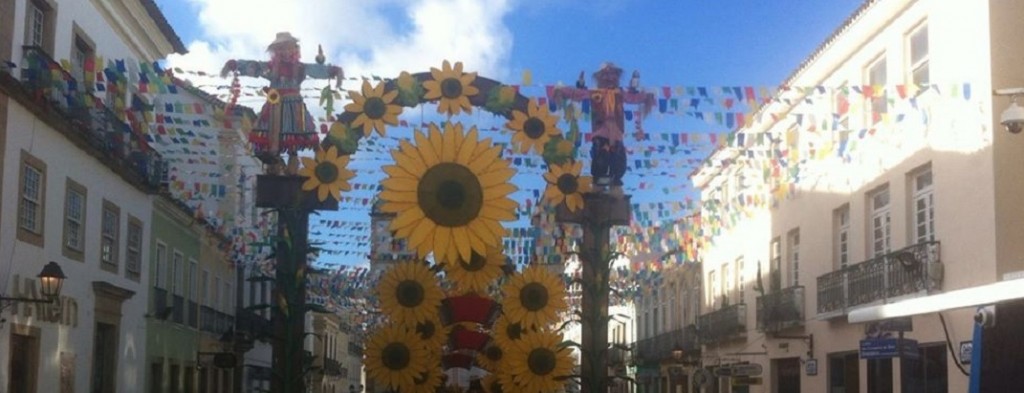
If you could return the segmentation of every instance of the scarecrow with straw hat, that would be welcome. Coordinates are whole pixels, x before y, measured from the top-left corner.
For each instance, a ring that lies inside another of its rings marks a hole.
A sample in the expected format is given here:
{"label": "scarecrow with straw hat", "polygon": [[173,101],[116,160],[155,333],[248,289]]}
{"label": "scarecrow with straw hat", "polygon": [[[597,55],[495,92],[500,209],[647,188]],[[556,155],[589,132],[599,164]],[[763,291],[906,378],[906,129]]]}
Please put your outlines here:
{"label": "scarecrow with straw hat", "polygon": [[306,77],[327,79],[336,77],[339,87],[344,77],[342,68],[335,66],[322,64],[318,55],[318,64],[308,64],[300,62],[300,48],[297,39],[288,32],[280,32],[266,50],[271,54],[270,61],[238,60],[228,60],[221,71],[221,76],[226,76],[230,73],[245,76],[266,78],[270,83],[266,89],[266,100],[260,112],[249,138],[257,155],[265,162],[270,162],[269,173],[280,174],[283,166],[279,154],[286,151],[289,155],[287,173],[296,174],[298,165],[297,150],[314,149],[319,145],[316,125],[302,98],[301,85]]}

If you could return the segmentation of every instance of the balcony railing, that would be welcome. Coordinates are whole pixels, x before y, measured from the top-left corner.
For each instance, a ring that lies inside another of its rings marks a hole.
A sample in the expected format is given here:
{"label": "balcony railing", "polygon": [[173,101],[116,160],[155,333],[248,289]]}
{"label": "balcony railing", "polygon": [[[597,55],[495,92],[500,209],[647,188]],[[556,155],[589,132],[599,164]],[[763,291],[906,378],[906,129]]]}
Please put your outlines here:
{"label": "balcony railing", "polygon": [[[135,174],[143,185],[155,190],[159,188],[166,164],[156,150],[148,149],[141,133],[133,131],[131,126],[92,93],[92,88],[77,81],[42,49],[34,46],[25,46],[21,70],[21,84],[35,100],[46,104],[60,114],[71,126],[71,138],[84,142],[99,152],[111,166],[124,168]],[[125,113],[134,113],[137,118],[144,118],[140,110],[128,109]]]}
{"label": "balcony railing", "polygon": [[804,305],[804,286],[792,286],[776,292],[757,297],[756,301],[757,325],[758,330],[762,332],[778,332],[791,327],[803,326],[805,318]]}
{"label": "balcony railing", "polygon": [[214,334],[222,334],[234,327],[234,317],[216,310],[207,306],[200,306],[200,330],[206,332]]}
{"label": "balcony railing", "polygon": [[341,376],[342,372],[341,371],[342,369],[341,364],[338,360],[329,358],[324,358],[324,362],[323,371],[325,375],[330,376]]}
{"label": "balcony railing", "polygon": [[742,303],[725,306],[720,309],[699,317],[699,325],[700,337],[703,342],[713,342],[724,341],[737,338],[745,337],[746,333],[746,305]]}
{"label": "balcony railing", "polygon": [[270,321],[262,315],[252,310],[243,309],[238,313],[239,325],[239,329],[249,334],[251,338],[263,340],[272,336],[272,325]]}
{"label": "balcony railing", "polygon": [[697,330],[696,325],[688,325],[687,327],[659,334],[655,336],[638,341],[635,350],[638,352],[633,355],[646,362],[658,362],[672,360],[672,350],[679,346],[686,352],[694,352],[699,350]]}
{"label": "balcony railing", "polygon": [[844,314],[849,308],[876,302],[887,302],[893,298],[941,289],[943,270],[940,257],[940,241],[932,241],[917,244],[849,266],[843,269],[828,273],[817,278],[817,314]]}
{"label": "balcony railing", "polygon": [[196,329],[198,328],[198,306],[196,302],[189,300],[188,303],[187,317],[188,325],[189,326]]}
{"label": "balcony railing", "polygon": [[180,324],[185,324],[185,304],[183,296],[174,295],[172,296],[173,302],[173,322]]}

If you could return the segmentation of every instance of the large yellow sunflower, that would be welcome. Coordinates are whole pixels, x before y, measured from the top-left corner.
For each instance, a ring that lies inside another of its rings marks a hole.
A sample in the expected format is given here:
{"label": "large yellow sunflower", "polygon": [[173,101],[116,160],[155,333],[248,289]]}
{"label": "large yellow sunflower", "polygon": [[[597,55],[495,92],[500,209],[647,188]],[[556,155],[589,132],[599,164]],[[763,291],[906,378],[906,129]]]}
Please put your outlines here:
{"label": "large yellow sunflower", "polygon": [[478,88],[472,85],[477,76],[477,73],[463,73],[463,66],[461,62],[456,62],[453,69],[449,61],[445,60],[440,70],[432,67],[430,72],[433,79],[422,82],[426,90],[425,99],[430,100],[439,99],[438,112],[450,115],[458,115],[463,109],[469,114],[473,110],[468,97],[477,95],[479,92]]}
{"label": "large yellow sunflower", "polygon": [[425,321],[436,318],[443,294],[437,282],[437,278],[423,263],[415,262],[403,262],[395,265],[386,272],[378,284],[377,289],[381,309],[383,313],[389,316],[392,322],[409,326],[420,321]]}
{"label": "large yellow sunflower", "polygon": [[517,321],[526,327],[536,327],[543,328],[559,319],[559,313],[564,311],[568,307],[565,300],[566,294],[564,283],[547,269],[539,266],[530,266],[521,273],[513,276],[503,288],[504,297],[503,302],[503,309],[507,318],[511,321]]}
{"label": "large yellow sunflower", "polygon": [[539,154],[543,153],[544,146],[552,136],[559,135],[560,131],[556,126],[558,120],[556,116],[550,114],[547,106],[540,106],[535,99],[531,99],[527,106],[527,114],[520,111],[513,111],[511,120],[506,123],[506,127],[515,132],[511,140],[521,153],[526,153],[532,149]]}
{"label": "large yellow sunflower", "polygon": [[335,147],[331,146],[325,151],[321,148],[316,149],[315,158],[302,157],[303,167],[299,170],[298,175],[309,178],[302,184],[302,190],[307,191],[317,189],[318,200],[322,202],[330,195],[336,200],[340,200],[340,194],[342,190],[347,191],[351,189],[348,180],[354,177],[354,173],[346,168],[349,161],[349,155],[339,156]]}
{"label": "large yellow sunflower", "polygon": [[392,90],[386,93],[384,91],[384,82],[379,82],[376,87],[371,87],[369,81],[364,80],[361,88],[362,94],[355,91],[348,91],[352,102],[346,105],[344,109],[349,112],[359,113],[352,123],[352,127],[362,127],[364,136],[368,136],[375,129],[380,136],[385,136],[386,124],[398,125],[398,115],[403,111],[401,106],[392,104],[398,94],[398,90]]}
{"label": "large yellow sunflower", "polygon": [[553,205],[557,205],[564,202],[571,212],[575,212],[584,206],[584,201],[581,193],[591,189],[592,178],[588,176],[580,176],[582,166],[581,162],[577,161],[563,165],[549,165],[549,171],[542,175],[547,183],[546,189],[543,198]]}
{"label": "large yellow sunflower", "polygon": [[510,374],[514,375],[514,382],[526,392],[553,392],[562,387],[565,382],[564,377],[571,375],[573,363],[569,348],[561,344],[562,340],[562,335],[552,332],[537,332],[528,334],[521,340],[516,341],[505,358],[505,364]]}
{"label": "large yellow sunflower", "polygon": [[415,379],[428,370],[425,362],[429,356],[424,346],[420,344],[412,331],[398,325],[390,325],[378,330],[370,337],[365,354],[365,365],[367,369],[368,376],[377,382],[397,391],[410,391],[415,385]]}
{"label": "large yellow sunflower", "polygon": [[468,292],[485,293],[489,284],[502,274],[501,268],[505,265],[505,257],[499,248],[489,247],[487,253],[483,254],[473,251],[468,261],[457,256],[452,260],[446,261],[443,266],[447,276],[455,285],[459,292]]}
{"label": "large yellow sunflower", "polygon": [[508,182],[515,172],[500,156],[502,146],[491,146],[490,139],[478,140],[477,128],[473,127],[464,135],[461,124],[446,123],[443,134],[434,123],[429,125],[429,136],[419,131],[414,132],[417,146],[402,140],[399,148],[391,152],[396,164],[382,167],[389,177],[382,181],[383,190],[379,197],[385,202],[380,206],[383,212],[396,214],[389,227],[398,239],[408,239],[408,245],[423,257],[432,251],[436,261],[450,261],[457,257],[470,261],[473,251],[486,255],[487,248],[499,246],[505,231],[499,221],[515,220],[517,203],[507,197],[518,188]]}

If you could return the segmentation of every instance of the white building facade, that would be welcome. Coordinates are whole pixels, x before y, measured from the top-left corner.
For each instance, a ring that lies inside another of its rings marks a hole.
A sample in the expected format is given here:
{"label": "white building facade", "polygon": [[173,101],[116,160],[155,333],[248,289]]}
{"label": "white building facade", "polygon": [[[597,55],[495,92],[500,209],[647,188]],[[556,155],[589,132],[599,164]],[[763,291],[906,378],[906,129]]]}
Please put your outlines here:
{"label": "white building facade", "polygon": [[[93,95],[95,100],[72,102],[87,97],[88,85],[69,82],[88,73],[96,58],[134,58],[149,62],[185,49],[151,1],[99,1],[7,0],[0,2],[0,57],[18,66],[0,76],[0,171],[2,178],[0,208],[0,254],[9,258],[0,264],[0,293],[7,297],[39,298],[36,276],[47,261],[58,262],[67,277],[60,298],[53,304],[7,303],[0,320],[0,384],[0,389],[12,392],[143,391],[145,374],[147,290],[151,206],[149,195],[159,187],[157,156],[144,154],[126,122],[114,120],[109,110],[117,99],[128,100],[132,90]],[[64,67],[56,59],[67,59]]]}
{"label": "white building facade", "polygon": [[[1022,270],[1021,213],[1015,201],[1024,185],[1019,179],[1024,143],[1003,131],[996,118],[1007,103],[991,98],[992,87],[1024,86],[1024,74],[1018,70],[1024,56],[1016,41],[1024,31],[1018,20],[1024,10],[1017,2],[869,0],[782,84],[787,86],[754,112],[751,121],[737,131],[692,177],[702,193],[704,310],[699,324],[704,368],[717,377],[698,387],[706,392],[966,392],[970,365],[949,347],[971,340],[973,310],[955,310],[872,324],[847,323],[850,310],[1000,281],[1004,274]],[[904,346],[903,354],[888,350]]]}

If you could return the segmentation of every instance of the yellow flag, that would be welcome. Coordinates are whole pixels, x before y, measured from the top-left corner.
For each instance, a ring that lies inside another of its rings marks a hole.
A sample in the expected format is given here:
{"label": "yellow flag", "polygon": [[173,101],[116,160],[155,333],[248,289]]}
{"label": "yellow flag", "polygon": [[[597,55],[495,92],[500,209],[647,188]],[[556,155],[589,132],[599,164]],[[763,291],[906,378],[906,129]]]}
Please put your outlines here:
{"label": "yellow flag", "polygon": [[528,86],[532,85],[532,71],[528,69],[524,69],[522,73],[522,85],[524,86]]}

